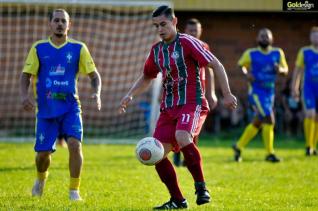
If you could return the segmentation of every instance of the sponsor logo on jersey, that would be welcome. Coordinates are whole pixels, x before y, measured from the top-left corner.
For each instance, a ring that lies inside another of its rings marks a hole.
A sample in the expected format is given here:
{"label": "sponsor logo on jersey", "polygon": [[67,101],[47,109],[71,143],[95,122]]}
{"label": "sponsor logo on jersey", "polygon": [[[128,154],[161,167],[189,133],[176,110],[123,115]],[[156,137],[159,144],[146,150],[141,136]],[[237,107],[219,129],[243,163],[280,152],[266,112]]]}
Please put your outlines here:
{"label": "sponsor logo on jersey", "polygon": [[52,81],[48,78],[46,78],[46,88],[50,88],[52,85]]}
{"label": "sponsor logo on jersey", "polygon": [[54,80],[53,82],[54,86],[69,86],[69,81],[62,81]]}
{"label": "sponsor logo on jersey", "polygon": [[51,66],[49,73],[50,76],[63,76],[65,73],[65,67],[60,64],[57,66]]}
{"label": "sponsor logo on jersey", "polygon": [[66,93],[50,92],[51,91],[47,92],[46,97],[47,95],[47,99],[62,100],[66,100],[67,95]]}

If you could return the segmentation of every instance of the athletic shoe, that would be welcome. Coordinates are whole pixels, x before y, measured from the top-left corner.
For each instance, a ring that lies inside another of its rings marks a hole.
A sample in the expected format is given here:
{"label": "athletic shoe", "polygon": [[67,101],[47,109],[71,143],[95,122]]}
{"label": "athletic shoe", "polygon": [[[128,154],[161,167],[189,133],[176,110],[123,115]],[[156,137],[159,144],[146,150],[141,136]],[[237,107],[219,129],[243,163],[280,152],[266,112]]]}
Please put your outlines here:
{"label": "athletic shoe", "polygon": [[69,195],[69,199],[73,201],[82,201],[82,199],[79,193],[79,190],[70,190]]}
{"label": "athletic shoe", "polygon": [[197,197],[196,201],[197,205],[201,205],[207,203],[211,202],[210,201],[210,197],[211,198],[208,190],[206,189],[205,182],[196,182],[195,185],[195,189],[196,189],[195,193],[197,196]]}
{"label": "athletic shoe", "polygon": [[37,196],[41,197],[43,193],[43,191],[45,184],[45,180],[42,181],[37,179],[36,180],[32,189],[32,196]]}
{"label": "athletic shoe", "polygon": [[310,147],[306,147],[305,154],[306,156],[310,156],[313,155],[313,152],[311,148]]}
{"label": "athletic shoe", "polygon": [[266,156],[265,160],[270,162],[275,163],[280,162],[280,159],[274,154],[270,154]]}
{"label": "athletic shoe", "polygon": [[315,148],[312,153],[312,155],[317,156],[317,150]]}
{"label": "athletic shoe", "polygon": [[157,210],[162,210],[179,209],[184,209],[188,208],[188,204],[186,200],[187,199],[185,199],[181,201],[173,200],[172,197],[169,201],[160,206],[155,207],[152,209]]}
{"label": "athletic shoe", "polygon": [[241,151],[236,145],[235,143],[232,147],[232,148],[234,152],[234,160],[237,162],[241,162],[242,161],[241,152]]}

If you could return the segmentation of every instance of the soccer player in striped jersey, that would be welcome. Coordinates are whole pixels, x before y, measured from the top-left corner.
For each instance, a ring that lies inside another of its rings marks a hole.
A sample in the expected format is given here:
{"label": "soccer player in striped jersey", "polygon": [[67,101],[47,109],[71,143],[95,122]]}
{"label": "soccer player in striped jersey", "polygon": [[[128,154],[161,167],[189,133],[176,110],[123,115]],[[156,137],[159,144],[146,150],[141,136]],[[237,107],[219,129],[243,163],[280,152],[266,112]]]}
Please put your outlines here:
{"label": "soccer player in striped jersey", "polygon": [[[213,109],[217,106],[217,98],[215,92],[214,74],[211,68],[205,67],[204,66],[204,71],[201,71],[202,83],[203,89],[211,111]],[[184,28],[184,33],[188,34],[198,39],[200,39],[202,34],[202,26],[198,19],[193,18],[186,21],[185,30]],[[179,152],[175,152],[173,156],[173,161],[176,167],[177,166],[186,165],[186,163],[185,162],[181,160],[181,153]],[[207,50],[211,50],[208,44],[204,42],[203,41],[204,46]],[[196,143],[198,142],[198,136],[196,136],[193,141]]]}
{"label": "soccer player in striped jersey", "polygon": [[37,153],[35,158],[37,171],[37,177],[32,190],[32,196],[41,196],[48,176],[48,169],[50,165],[51,155],[55,150],[55,142],[58,135],[61,135],[66,138],[69,152],[69,161],[70,179],[69,194],[70,200],[82,200],[79,193],[80,179],[83,159],[81,142],[82,140],[82,121],[80,104],[76,86],[79,73],[90,76],[93,92],[93,97],[97,104],[97,109],[100,110],[101,106],[100,94],[101,88],[101,80],[89,51],[84,43],[68,38],[68,32],[70,25],[70,18],[68,13],[62,9],[56,9],[50,14],[49,25],[52,33],[48,39],[38,41],[33,44],[26,59],[21,78],[21,94],[22,104],[25,110],[30,111],[34,110],[34,103],[28,95],[28,91],[31,77],[33,78],[33,85],[36,103],[36,140],[34,149]]}
{"label": "soccer player in striped jersey", "polygon": [[295,99],[299,101],[300,93],[300,82],[302,79],[302,84],[301,88],[302,92],[302,99],[305,111],[304,128],[304,132],[306,144],[306,155],[309,156],[313,155],[317,155],[316,147],[317,143],[318,135],[318,117],[317,113],[318,109],[318,27],[316,26],[311,29],[310,38],[311,46],[307,46],[300,49],[297,56],[295,68],[293,76],[292,87],[292,94]]}
{"label": "soccer player in striped jersey", "polygon": [[171,196],[170,200],[162,205],[154,208],[157,209],[176,209],[187,208],[188,204],[179,187],[175,170],[167,155],[170,151],[177,151],[181,148],[188,169],[192,175],[195,185],[195,192],[197,196],[196,203],[199,205],[210,202],[210,196],[206,187],[202,167],[202,161],[200,153],[193,141],[193,137],[198,135],[209,110],[207,101],[204,95],[203,88],[203,84],[201,75],[203,70],[201,67],[211,67],[219,79],[226,106],[233,109],[238,105],[236,99],[232,94],[229,85],[227,76],[223,66],[213,54],[203,47],[203,43],[192,36],[176,32],[177,19],[172,9],[167,6],[160,6],[152,13],[152,22],[162,40],[151,47],[150,53],[145,63],[143,73],[135,82],[131,88],[121,101],[120,105],[119,112],[125,112],[126,107],[133,98],[147,89],[153,79],[161,72],[163,76],[163,96],[160,109],[161,111],[153,136],[163,144],[165,151],[164,158],[154,166],[161,180],[167,187]]}
{"label": "soccer player in striped jersey", "polygon": [[239,162],[242,160],[241,156],[241,152],[248,143],[257,134],[260,129],[262,129],[262,136],[267,152],[266,161],[273,162],[279,162],[280,160],[274,153],[273,145],[274,139],[274,125],[275,121],[273,109],[275,90],[275,83],[277,75],[278,74],[286,75],[288,72],[288,68],[283,51],[279,48],[272,47],[273,39],[272,33],[268,28],[264,28],[259,31],[257,38],[258,47],[249,49],[246,50],[240,59],[238,63],[247,79],[249,84],[249,102],[255,111],[255,115],[253,120],[245,129],[237,143],[233,147],[235,161]]}

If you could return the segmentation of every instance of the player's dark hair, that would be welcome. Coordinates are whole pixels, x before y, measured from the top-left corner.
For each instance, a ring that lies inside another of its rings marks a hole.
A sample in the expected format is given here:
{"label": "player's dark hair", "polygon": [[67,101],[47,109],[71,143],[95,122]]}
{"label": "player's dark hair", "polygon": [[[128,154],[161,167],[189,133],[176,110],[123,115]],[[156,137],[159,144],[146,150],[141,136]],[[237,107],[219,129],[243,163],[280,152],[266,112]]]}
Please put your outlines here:
{"label": "player's dark hair", "polygon": [[195,18],[190,18],[192,19],[188,19],[186,22],[186,25],[194,25],[201,24],[199,20]]}
{"label": "player's dark hair", "polygon": [[153,18],[156,17],[163,15],[170,20],[172,20],[175,16],[173,9],[166,5],[163,5],[159,7],[153,11],[152,16]]}
{"label": "player's dark hair", "polygon": [[69,20],[70,20],[70,17],[68,13],[65,9],[57,8],[59,9],[54,9],[53,11],[49,13],[49,21],[52,21],[53,17],[55,12],[62,12],[66,14]]}

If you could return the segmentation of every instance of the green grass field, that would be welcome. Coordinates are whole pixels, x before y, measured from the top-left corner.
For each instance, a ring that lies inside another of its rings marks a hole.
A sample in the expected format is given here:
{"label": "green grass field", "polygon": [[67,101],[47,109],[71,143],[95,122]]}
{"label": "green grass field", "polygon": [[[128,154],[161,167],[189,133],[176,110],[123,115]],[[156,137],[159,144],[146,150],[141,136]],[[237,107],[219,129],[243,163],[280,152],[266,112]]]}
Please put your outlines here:
{"label": "green grass field", "polygon": [[[35,176],[35,171],[33,145],[29,143],[20,144],[0,143],[0,210],[150,210],[153,206],[158,205],[168,200],[169,196],[164,186],[160,181],[153,167],[143,166],[135,159],[134,150],[134,145],[90,145],[88,139],[84,145],[84,154],[85,158],[81,189],[84,202],[69,202],[68,197],[68,186],[69,182],[68,165],[68,154],[67,149],[60,148],[54,153],[48,181],[42,198],[32,198],[30,193]],[[244,152],[244,162],[240,163],[232,162],[231,140],[221,141],[217,139],[209,140],[202,138],[200,145],[204,163],[205,177],[213,199],[212,203],[200,206],[196,205],[192,178],[185,167],[177,168],[180,186],[190,205],[190,210],[318,210],[318,157],[304,157],[303,142],[290,140],[279,140],[275,151],[284,161],[278,164],[272,164],[264,161],[265,153],[263,146],[259,140],[254,140]]]}

